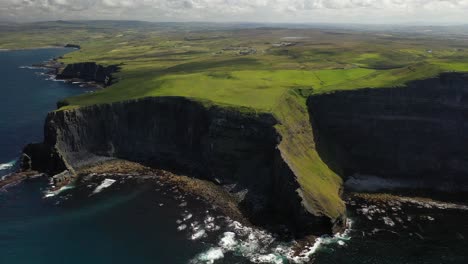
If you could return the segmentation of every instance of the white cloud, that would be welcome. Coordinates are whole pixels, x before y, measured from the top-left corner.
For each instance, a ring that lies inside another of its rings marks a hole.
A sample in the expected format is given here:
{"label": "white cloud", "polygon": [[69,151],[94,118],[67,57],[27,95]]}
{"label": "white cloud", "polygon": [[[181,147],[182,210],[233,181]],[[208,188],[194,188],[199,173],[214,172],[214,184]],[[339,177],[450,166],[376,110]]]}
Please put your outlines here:
{"label": "white cloud", "polygon": [[466,16],[468,9],[468,0],[0,0],[0,20],[11,19],[12,15],[18,21],[61,19],[130,19],[156,21],[188,21],[192,20],[215,21],[254,21],[277,22],[360,22],[373,23],[422,21],[428,23],[451,22],[468,23]]}

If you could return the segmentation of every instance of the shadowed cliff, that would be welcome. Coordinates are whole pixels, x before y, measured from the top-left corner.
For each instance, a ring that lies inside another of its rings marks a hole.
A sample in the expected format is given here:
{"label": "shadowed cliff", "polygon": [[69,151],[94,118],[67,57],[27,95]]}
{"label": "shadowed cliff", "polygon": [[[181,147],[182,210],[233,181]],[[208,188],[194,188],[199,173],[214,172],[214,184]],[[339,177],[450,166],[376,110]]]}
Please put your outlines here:
{"label": "shadowed cliff", "polygon": [[[181,97],[155,97],[136,100],[56,111],[49,114],[46,122],[44,143],[27,147],[25,152],[30,158],[30,167],[44,171],[44,164],[63,164],[64,166],[49,167],[49,172],[53,174],[66,169],[72,172],[85,166],[114,157],[144,163],[154,167],[209,180],[229,187],[230,192],[241,199],[241,208],[253,223],[264,225],[286,225],[297,235],[333,233],[334,225],[342,225],[342,221],[334,224],[336,216],[341,217],[343,212],[330,216],[321,211],[311,211],[301,194],[300,184],[288,161],[277,147],[282,139],[275,126],[279,123],[272,114],[249,112],[227,107],[212,106]],[[43,161],[44,156],[59,157],[59,161]],[[27,152],[35,149],[39,151]],[[45,154],[44,149],[50,152]]]}
{"label": "shadowed cliff", "polygon": [[431,188],[441,190],[468,190],[468,74],[446,73],[434,78],[410,82],[404,87],[387,88],[337,92],[312,96],[307,101],[311,119],[315,132],[319,152],[331,167],[341,175],[348,176],[355,174],[367,174],[395,180],[408,180],[414,183],[414,188]]}
{"label": "shadowed cliff", "polygon": [[103,66],[98,64],[94,62],[85,62],[81,63],[77,63],[69,64],[55,77],[58,79],[78,79],[86,81],[92,81],[103,84],[107,86],[112,84],[113,80],[112,74],[119,70],[118,66],[113,65],[109,66]]}

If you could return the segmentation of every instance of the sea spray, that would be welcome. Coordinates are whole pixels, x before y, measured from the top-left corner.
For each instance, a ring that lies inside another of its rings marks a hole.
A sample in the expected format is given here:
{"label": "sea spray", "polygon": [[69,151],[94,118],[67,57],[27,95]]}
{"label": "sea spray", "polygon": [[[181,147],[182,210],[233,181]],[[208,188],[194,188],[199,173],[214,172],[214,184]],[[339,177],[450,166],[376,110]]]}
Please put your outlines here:
{"label": "sea spray", "polygon": [[313,255],[319,250],[322,245],[326,245],[335,244],[343,247],[350,238],[350,234],[352,223],[351,219],[347,221],[347,229],[342,233],[338,233],[333,236],[325,236],[317,238],[313,244],[309,246],[305,246],[300,252],[296,252],[297,245],[297,241],[287,242],[278,241],[276,237],[264,230],[245,226],[236,221],[226,218],[226,226],[224,229],[228,230],[221,235],[218,243],[205,251],[197,255],[190,263],[214,263],[215,260],[211,259],[207,260],[206,257],[210,252],[222,250],[223,255],[232,254],[243,257],[253,263],[308,263]]}
{"label": "sea spray", "polygon": [[16,159],[5,163],[1,163],[0,166],[0,171],[6,170],[10,170],[16,165],[17,161]]}
{"label": "sea spray", "polygon": [[110,179],[106,179],[98,186],[97,186],[93,192],[93,194],[96,194],[100,192],[104,189],[109,187],[116,182],[116,180]]}
{"label": "sea spray", "polygon": [[44,198],[48,198],[56,196],[65,191],[68,190],[75,188],[75,186],[73,185],[67,185],[62,187],[57,190],[49,190],[45,192],[44,197]]}
{"label": "sea spray", "polygon": [[221,248],[215,247],[217,248],[211,248],[205,252],[200,253],[197,257],[190,261],[191,264],[212,264],[216,262],[214,261],[224,258],[224,254]]}

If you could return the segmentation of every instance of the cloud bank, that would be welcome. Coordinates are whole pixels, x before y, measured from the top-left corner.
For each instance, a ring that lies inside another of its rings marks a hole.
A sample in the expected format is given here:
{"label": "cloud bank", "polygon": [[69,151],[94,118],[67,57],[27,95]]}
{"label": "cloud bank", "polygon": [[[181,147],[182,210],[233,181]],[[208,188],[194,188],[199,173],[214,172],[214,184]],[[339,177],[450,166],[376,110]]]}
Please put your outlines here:
{"label": "cloud bank", "polygon": [[301,22],[380,23],[397,23],[420,22],[428,24],[451,23],[468,23],[468,19],[466,15],[468,11],[468,0],[0,0],[0,20],[26,21],[66,19],[125,19],[155,21],[219,21],[286,22]]}

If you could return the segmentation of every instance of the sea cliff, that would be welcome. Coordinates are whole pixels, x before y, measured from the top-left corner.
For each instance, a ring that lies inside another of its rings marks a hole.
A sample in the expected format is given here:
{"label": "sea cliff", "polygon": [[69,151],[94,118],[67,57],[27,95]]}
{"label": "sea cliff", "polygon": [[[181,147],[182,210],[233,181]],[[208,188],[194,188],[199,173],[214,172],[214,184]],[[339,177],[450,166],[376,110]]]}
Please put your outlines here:
{"label": "sea cliff", "polygon": [[44,143],[27,146],[25,150],[26,164],[32,169],[56,174],[66,170],[73,172],[80,168],[114,157],[139,162],[163,169],[212,181],[225,186],[229,186],[230,192],[242,199],[241,208],[249,216],[253,223],[262,224],[281,224],[289,226],[297,234],[315,234],[332,233],[335,220],[323,215],[314,215],[303,206],[298,191],[300,187],[295,176],[277,148],[281,138],[275,128],[277,121],[272,114],[240,111],[226,107],[208,106],[190,99],[179,97],[154,97],[149,98],[56,111],[49,114],[46,122]]}
{"label": "sea cliff", "polygon": [[84,62],[80,63],[75,63],[66,65],[64,69],[58,72],[56,79],[77,79],[82,80],[88,82],[94,82],[102,84],[106,86],[111,85],[114,79],[112,74],[120,69],[116,65],[106,66],[100,65],[94,62]]}
{"label": "sea cliff", "polygon": [[449,191],[468,191],[468,75],[460,73],[445,73],[437,77],[410,82],[404,87],[363,89],[352,91],[343,91],[309,97],[307,103],[316,138],[317,147],[322,156],[332,168],[344,177],[360,174],[377,176],[384,179],[411,183],[414,189],[433,189]]}
{"label": "sea cliff", "polygon": [[343,190],[342,179],[357,174],[370,174],[389,179],[407,179],[425,184],[413,188],[436,188],[448,191],[466,191],[468,167],[468,75],[456,73],[446,73],[437,77],[410,82],[404,87],[363,89],[322,94],[305,95],[299,90],[292,90],[284,96],[272,113],[258,113],[253,110],[222,106],[183,97],[150,97],[112,103],[61,109],[49,114],[46,121],[44,142],[26,147],[23,160],[23,168],[56,174],[66,171],[73,177],[75,170],[113,158],[117,158],[142,163],[150,166],[215,182],[240,199],[240,208],[255,225],[287,225],[297,236],[329,234],[342,230],[345,222],[345,206],[340,197]]}

